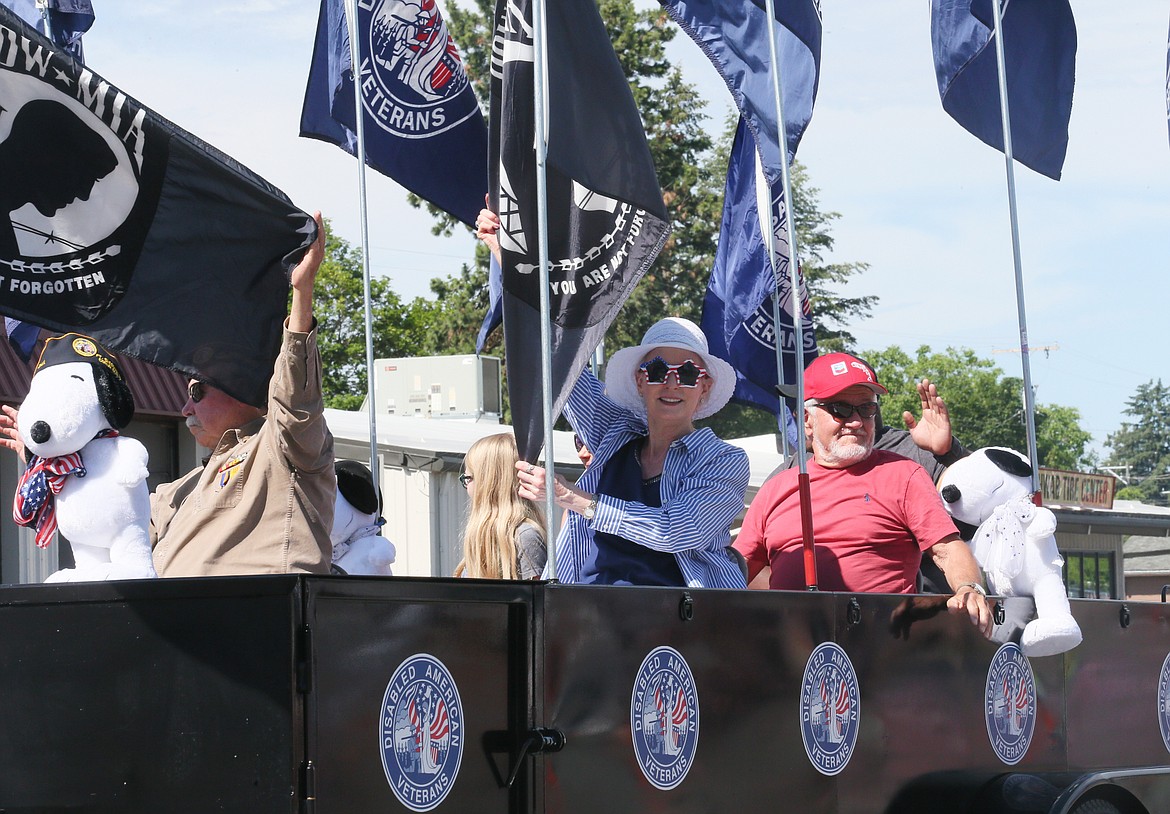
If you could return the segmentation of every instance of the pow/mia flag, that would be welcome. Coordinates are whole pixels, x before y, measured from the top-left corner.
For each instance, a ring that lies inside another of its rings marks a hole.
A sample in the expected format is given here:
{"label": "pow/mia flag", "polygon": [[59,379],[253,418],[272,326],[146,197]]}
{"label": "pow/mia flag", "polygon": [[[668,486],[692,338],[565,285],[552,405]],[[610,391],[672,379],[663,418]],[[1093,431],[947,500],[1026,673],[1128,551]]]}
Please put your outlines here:
{"label": "pow/mia flag", "polygon": [[0,312],[55,331],[80,330],[122,354],[205,379],[242,401],[263,405],[287,307],[288,282],[284,267],[292,264],[315,237],[314,222],[279,191],[225,155],[164,120],[54,46],[8,10],[0,6],[0,258]]}
{"label": "pow/mia flag", "polygon": [[[357,4],[358,51],[367,165],[471,226],[483,204],[488,181],[486,125],[462,61],[435,0],[363,0]],[[334,143],[351,154],[357,155],[354,85],[349,34],[342,0],[322,0],[312,61],[301,117],[301,135]]]}
{"label": "pow/mia flag", "polygon": [[[553,408],[559,414],[574,382],[628,295],[660,251],[670,231],[645,132],[628,85],[593,0],[560,0],[546,5],[547,197]],[[543,444],[543,398],[540,377],[540,291],[536,186],[532,12],[530,0],[498,0],[493,48],[490,146],[493,202],[502,222],[499,238],[503,259],[503,309],[513,422],[520,457],[534,462]]]}

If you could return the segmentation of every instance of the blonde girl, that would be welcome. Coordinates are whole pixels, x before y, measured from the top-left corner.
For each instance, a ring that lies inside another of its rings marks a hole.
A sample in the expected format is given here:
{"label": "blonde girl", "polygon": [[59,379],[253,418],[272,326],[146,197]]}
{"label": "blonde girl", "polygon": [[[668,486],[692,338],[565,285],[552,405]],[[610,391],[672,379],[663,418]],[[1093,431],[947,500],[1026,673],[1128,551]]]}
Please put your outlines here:
{"label": "blonde girl", "polygon": [[463,558],[455,570],[454,576],[494,579],[534,579],[541,575],[546,561],[545,528],[541,513],[536,505],[518,496],[514,468],[518,457],[514,436],[508,432],[480,438],[467,452],[460,481],[468,492],[470,507],[464,538]]}

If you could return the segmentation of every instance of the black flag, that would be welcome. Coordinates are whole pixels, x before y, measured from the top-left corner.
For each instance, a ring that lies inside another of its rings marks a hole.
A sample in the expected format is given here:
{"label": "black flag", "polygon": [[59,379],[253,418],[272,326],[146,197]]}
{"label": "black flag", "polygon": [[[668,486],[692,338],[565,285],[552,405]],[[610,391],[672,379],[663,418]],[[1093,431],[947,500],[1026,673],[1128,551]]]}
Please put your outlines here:
{"label": "black flag", "polygon": [[[547,4],[547,168],[553,410],[559,413],[585,364],[632,289],[656,257],[670,231],[645,133],[631,92],[593,0],[560,0]],[[534,125],[532,9],[530,0],[499,0],[493,49],[490,148],[493,191],[502,226],[499,236],[503,259],[503,307],[510,399],[519,456],[533,462],[543,445],[543,401],[540,377],[540,300]]]}
{"label": "black flag", "polygon": [[242,401],[263,405],[280,341],[288,294],[287,268],[315,236],[315,224],[278,190],[230,158],[163,119],[52,45],[8,10],[0,7],[0,246],[0,312],[57,331],[80,330],[122,354],[207,380]]}

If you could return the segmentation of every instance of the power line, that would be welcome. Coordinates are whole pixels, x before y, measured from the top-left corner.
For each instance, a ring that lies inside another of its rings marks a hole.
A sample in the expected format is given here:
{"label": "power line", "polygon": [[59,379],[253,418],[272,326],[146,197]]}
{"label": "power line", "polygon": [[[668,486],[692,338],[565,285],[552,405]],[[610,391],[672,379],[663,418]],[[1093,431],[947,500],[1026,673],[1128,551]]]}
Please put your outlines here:
{"label": "power line", "polygon": [[[1061,346],[1057,343],[1049,345],[1029,345],[1029,352],[1044,351],[1047,359],[1052,351],[1059,350]],[[1017,347],[1013,348],[992,348],[992,354],[1003,353],[1021,353],[1021,349]]]}

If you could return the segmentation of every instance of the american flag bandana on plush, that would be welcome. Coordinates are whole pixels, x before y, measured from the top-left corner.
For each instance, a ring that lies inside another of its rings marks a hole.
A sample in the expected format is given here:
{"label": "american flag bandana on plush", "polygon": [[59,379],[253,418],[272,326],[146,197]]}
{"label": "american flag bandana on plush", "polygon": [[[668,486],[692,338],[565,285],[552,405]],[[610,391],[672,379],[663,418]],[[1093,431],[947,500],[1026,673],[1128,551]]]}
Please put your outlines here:
{"label": "american flag bandana on plush", "polygon": [[[43,548],[47,547],[57,529],[55,506],[51,496],[60,493],[68,476],[84,477],[87,473],[79,452],[47,458],[32,456],[27,468],[20,478],[14,499],[13,518],[18,525],[27,526],[35,525],[37,546]],[[115,430],[106,429],[96,437],[113,437],[118,434]]]}
{"label": "american flag bandana on plush", "polygon": [[69,475],[85,476],[86,471],[79,453],[43,459],[34,455],[27,469],[20,478],[14,500],[13,519],[18,525],[29,526],[35,524],[37,546],[43,548],[48,545],[57,528],[55,508],[52,496],[60,493]]}

